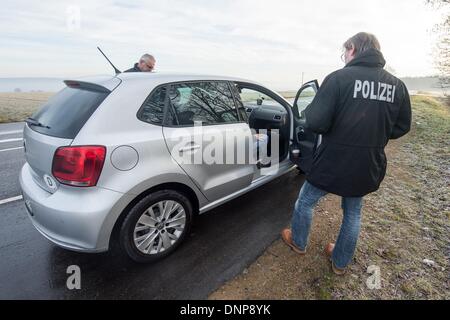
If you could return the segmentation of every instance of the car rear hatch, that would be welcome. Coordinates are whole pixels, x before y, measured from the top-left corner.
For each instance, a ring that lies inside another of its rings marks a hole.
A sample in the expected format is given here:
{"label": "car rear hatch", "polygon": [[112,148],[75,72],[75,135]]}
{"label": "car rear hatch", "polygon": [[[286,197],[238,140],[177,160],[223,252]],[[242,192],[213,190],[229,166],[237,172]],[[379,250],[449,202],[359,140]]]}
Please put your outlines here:
{"label": "car rear hatch", "polygon": [[24,129],[24,147],[26,160],[29,164],[31,173],[36,183],[46,191],[53,193],[57,190],[59,184],[52,175],[52,165],[55,152],[59,147],[72,145],[71,143],[83,126],[99,106],[114,89],[120,84],[121,80],[116,77],[93,77],[80,80],[65,80],[66,87],[48,100],[39,110],[28,119]]}

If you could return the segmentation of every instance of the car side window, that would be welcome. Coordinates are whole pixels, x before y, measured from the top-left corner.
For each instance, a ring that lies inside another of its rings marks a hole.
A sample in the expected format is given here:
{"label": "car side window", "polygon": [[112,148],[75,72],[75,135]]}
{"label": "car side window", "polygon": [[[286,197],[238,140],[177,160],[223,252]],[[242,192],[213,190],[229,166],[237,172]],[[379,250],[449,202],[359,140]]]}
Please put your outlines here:
{"label": "car side window", "polygon": [[250,122],[250,117],[254,110],[262,107],[274,110],[278,110],[285,114],[286,110],[284,106],[272,96],[265,93],[261,90],[257,88],[251,87],[246,87],[240,84],[235,84],[234,86],[236,89],[237,94],[237,98],[239,105],[239,109],[246,113],[246,115]]}
{"label": "car side window", "polygon": [[198,82],[174,84],[170,87],[169,98],[169,102],[175,112],[173,125],[187,126],[194,125],[194,122],[200,122],[204,125],[208,125],[239,122],[239,120],[235,106],[233,97],[227,82],[221,81],[213,81],[209,82]]}
{"label": "car side window", "polygon": [[315,89],[311,86],[308,86],[303,89],[298,96],[295,102],[295,106],[296,112],[298,117],[301,117],[301,112],[305,110],[309,104],[311,104],[315,97],[316,93]]}
{"label": "car side window", "polygon": [[244,121],[248,123],[248,116],[246,112],[246,109],[240,96],[240,90],[237,85],[233,83],[231,86],[235,99],[237,106],[237,107],[241,120]]}
{"label": "car side window", "polygon": [[167,90],[165,86],[158,88],[148,97],[139,111],[137,117],[141,120],[145,122],[156,124],[162,124],[164,116],[164,110],[166,94],[166,90]]}

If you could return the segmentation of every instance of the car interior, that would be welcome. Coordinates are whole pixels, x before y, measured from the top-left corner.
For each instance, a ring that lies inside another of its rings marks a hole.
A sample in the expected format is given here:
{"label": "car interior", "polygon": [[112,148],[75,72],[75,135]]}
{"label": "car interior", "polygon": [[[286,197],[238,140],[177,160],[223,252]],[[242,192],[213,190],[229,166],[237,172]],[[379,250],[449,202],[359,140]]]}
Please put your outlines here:
{"label": "car interior", "polygon": [[[269,138],[268,145],[268,156],[271,156],[271,139],[278,135],[280,143],[279,148],[279,160],[282,161],[287,157],[289,149],[290,129],[289,113],[287,111],[285,106],[278,99],[278,97],[271,97],[269,92],[264,92],[263,88],[260,88],[250,84],[241,83],[237,83],[236,86],[240,99],[238,102],[244,109],[248,119],[248,123],[251,129],[259,130],[263,129],[267,130],[267,134]],[[272,131],[277,129],[278,133]]]}

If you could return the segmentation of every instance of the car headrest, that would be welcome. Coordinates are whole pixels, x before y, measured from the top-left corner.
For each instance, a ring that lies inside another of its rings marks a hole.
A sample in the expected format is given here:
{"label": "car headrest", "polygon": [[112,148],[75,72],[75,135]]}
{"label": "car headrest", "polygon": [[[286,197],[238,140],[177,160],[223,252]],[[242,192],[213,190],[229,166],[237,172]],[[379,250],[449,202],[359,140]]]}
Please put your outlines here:
{"label": "car headrest", "polygon": [[193,118],[195,114],[191,111],[185,111],[178,113],[178,119],[179,125],[189,125],[194,124]]}

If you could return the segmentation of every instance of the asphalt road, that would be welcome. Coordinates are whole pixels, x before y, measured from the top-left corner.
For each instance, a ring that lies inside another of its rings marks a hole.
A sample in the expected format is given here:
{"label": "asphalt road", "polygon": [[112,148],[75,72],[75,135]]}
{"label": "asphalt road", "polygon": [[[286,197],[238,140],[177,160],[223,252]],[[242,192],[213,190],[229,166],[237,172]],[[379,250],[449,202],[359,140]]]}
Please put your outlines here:
{"label": "asphalt road", "polygon": [[[204,299],[222,284],[237,275],[260,255],[275,240],[279,237],[279,232],[289,223],[293,206],[303,179],[295,170],[250,193],[198,217],[189,238],[178,250],[164,260],[148,265],[139,265],[112,253],[92,254],[84,254],[67,251],[53,245],[36,231],[29,220],[22,200],[13,200],[21,194],[17,176],[25,161],[22,148],[21,135],[22,122],[13,124],[0,124],[0,299]],[[68,277],[67,268],[72,265],[78,265],[81,270],[81,290],[67,290],[66,283]]]}

